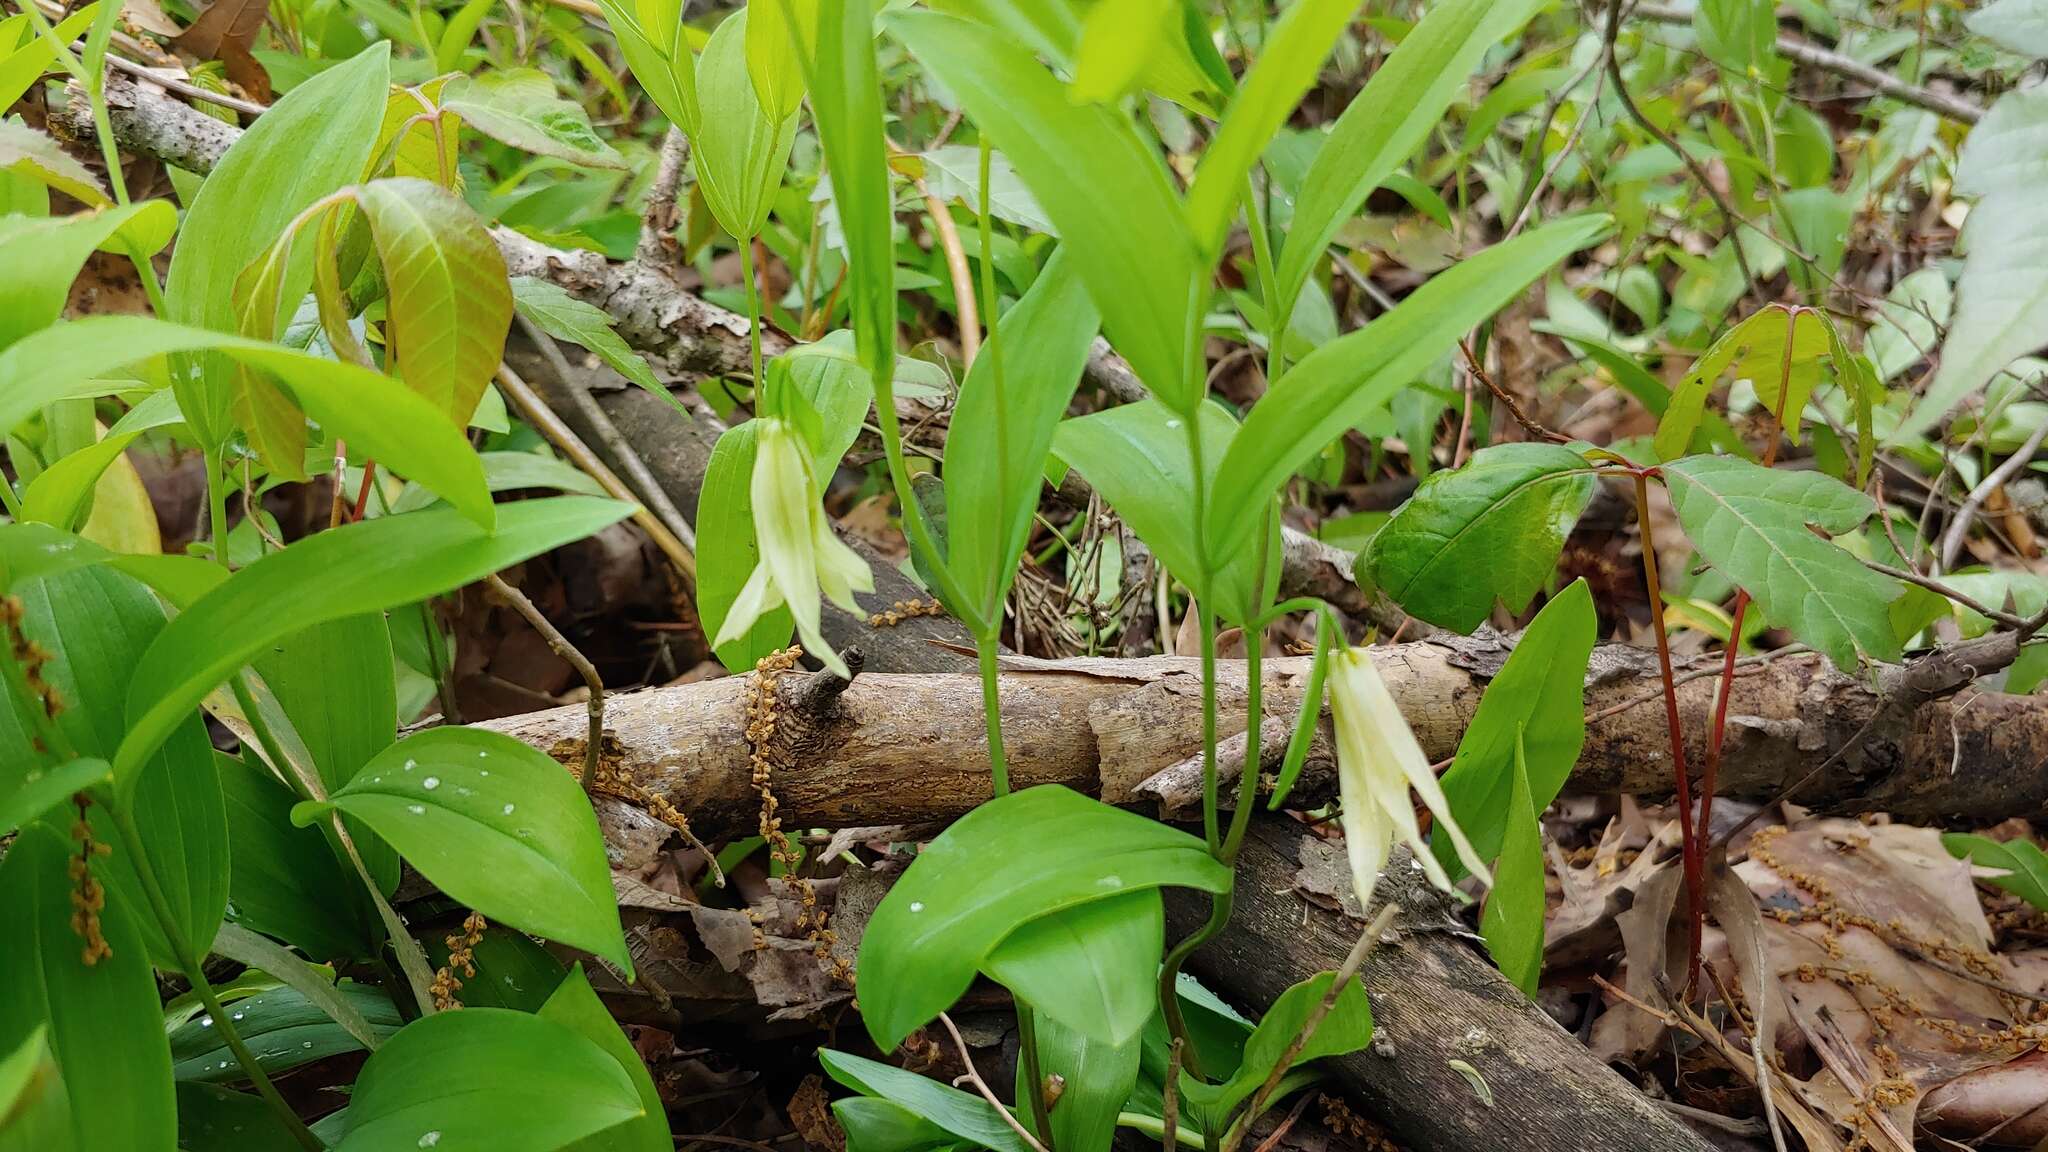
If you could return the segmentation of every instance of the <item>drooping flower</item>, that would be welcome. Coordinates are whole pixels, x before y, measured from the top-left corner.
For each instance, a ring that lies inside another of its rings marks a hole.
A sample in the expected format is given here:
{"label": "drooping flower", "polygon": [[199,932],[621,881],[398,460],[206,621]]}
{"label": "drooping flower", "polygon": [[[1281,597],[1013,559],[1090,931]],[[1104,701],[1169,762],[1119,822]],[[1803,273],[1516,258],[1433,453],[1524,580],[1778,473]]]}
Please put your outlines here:
{"label": "drooping flower", "polygon": [[750,480],[751,511],[761,558],[732,605],[714,642],[714,647],[743,636],[765,614],[787,603],[804,647],[838,675],[848,675],[843,660],[821,635],[820,594],[849,611],[859,613],[852,592],[873,590],[872,573],[864,560],[836,536],[821,507],[821,492],[808,451],[799,432],[781,417],[757,418],[756,457]]}
{"label": "drooping flower", "polygon": [[1422,799],[1467,869],[1490,885],[1488,870],[1451,814],[1449,803],[1420,745],[1384,683],[1366,649],[1347,647],[1332,654],[1328,680],[1336,739],[1342,826],[1356,891],[1362,906],[1370,904],[1372,891],[1396,841],[1407,844],[1432,883],[1449,892],[1451,880],[1422,837],[1410,796],[1411,787]]}

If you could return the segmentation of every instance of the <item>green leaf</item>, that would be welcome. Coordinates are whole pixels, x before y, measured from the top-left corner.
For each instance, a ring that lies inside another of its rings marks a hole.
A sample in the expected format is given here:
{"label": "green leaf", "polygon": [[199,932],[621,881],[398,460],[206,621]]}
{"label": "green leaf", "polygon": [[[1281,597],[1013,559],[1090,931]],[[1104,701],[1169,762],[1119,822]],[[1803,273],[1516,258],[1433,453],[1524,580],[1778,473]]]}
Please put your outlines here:
{"label": "green leaf", "polygon": [[2048,57],[2048,0],[1992,0],[1994,1],[1965,15],[1965,25],[1970,31],[1993,41],[2002,47],[2021,55],[2037,59]]}
{"label": "green leaf", "polygon": [[472,1008],[425,1017],[409,1024],[365,1063],[352,1093],[344,1137],[335,1152],[386,1152],[391,1149],[438,1148],[443,1152],[490,1149],[494,1152],[555,1152],[593,1135],[638,1120],[646,1114],[633,1081],[610,1053],[562,1022],[502,1009]]}
{"label": "green leaf", "polygon": [[821,1065],[835,1081],[864,1095],[891,1101],[970,1146],[1001,1152],[1032,1152],[988,1102],[981,1097],[888,1064],[825,1048],[818,1052]]}
{"label": "green leaf", "polygon": [[[213,952],[278,979],[340,1027],[366,1049],[375,1050],[381,1043],[381,1036],[358,1005],[347,994],[355,985],[336,986],[331,971],[320,969],[271,940],[236,924],[225,924],[214,942]],[[389,995],[378,992],[373,1002],[389,1008]],[[395,1031],[399,1020],[393,1007],[387,1031]]]}
{"label": "green leaf", "polygon": [[[606,495],[605,488],[588,474],[542,449],[538,451],[502,451],[477,453],[488,489],[494,493],[541,490],[596,496]],[[432,506],[440,499],[419,485],[409,483],[390,507],[391,514],[408,513]]]}
{"label": "green leaf", "polygon": [[1277,282],[1281,315],[1289,315],[1304,284],[1343,224],[1356,214],[1371,192],[1440,125],[1451,102],[1467,90],[1470,73],[1487,50],[1504,41],[1542,6],[1539,0],[1452,0],[1431,6],[1341,116],[1317,152],[1303,181],[1291,224],[1278,259]]}
{"label": "green leaf", "polygon": [[1555,444],[1510,443],[1479,450],[1463,468],[1432,473],[1361,551],[1356,566],[1360,586],[1377,588],[1418,618],[1468,634],[1490,615],[1497,600],[1518,614],[1553,578],[1563,545],[1596,489],[1594,472],[1580,452]]}
{"label": "green leaf", "polygon": [[963,382],[947,438],[943,476],[946,507],[973,511],[948,522],[947,559],[957,583],[974,602],[961,609],[985,622],[998,618],[1031,530],[1046,459],[1058,427],[1077,386],[1098,326],[1098,316],[1062,247],[1017,305],[1002,317],[992,350],[978,357]]}
{"label": "green leaf", "polygon": [[958,1139],[907,1107],[879,1097],[851,1096],[832,1101],[831,1110],[846,1134],[848,1152],[927,1152],[931,1149],[959,1144]]}
{"label": "green leaf", "polygon": [[1100,0],[1085,14],[1074,56],[1072,99],[1078,102],[1115,103],[1132,89],[1162,44],[1175,34],[1180,7],[1176,0]]}
{"label": "green leaf", "polygon": [[674,1147],[663,1102],[643,1060],[611,1014],[592,989],[580,963],[568,973],[538,1012],[538,1016],[567,1026],[602,1049],[622,1068],[634,1085],[645,1115],[564,1147],[575,1152],[672,1152]]}
{"label": "green leaf", "polygon": [[388,324],[398,372],[408,386],[459,425],[467,420],[499,363],[514,306],[503,257],[481,219],[453,193],[418,178],[387,178],[361,186],[354,197],[370,227],[389,293]]}
{"label": "green leaf", "polygon": [[[477,971],[475,979],[466,978],[459,995],[465,1006],[506,1008],[537,1013],[570,972],[542,943],[525,934],[492,924],[472,948],[472,958]],[[445,966],[449,951],[444,938],[424,940],[431,964]]]}
{"label": "green leaf", "polygon": [[493,6],[490,0],[468,0],[448,20],[440,35],[434,51],[436,70],[445,73],[458,69],[484,18]]}
{"label": "green leaf", "polygon": [[1592,243],[1609,229],[1608,217],[1592,213],[1553,221],[1459,263],[1430,280],[1394,309],[1359,329],[1320,347],[1278,379],[1248,416],[1221,464],[1219,475],[1230,478],[1214,490],[1208,521],[1206,548],[1210,558],[1234,555],[1260,523],[1258,514],[1285,482],[1328,444],[1388,402],[1476,326],[1516,297],[1533,281],[1575,251]]}
{"label": "green leaf", "polygon": [[[61,1072],[49,1048],[46,1025],[39,1024],[8,1054],[0,1060],[0,1152],[75,1152],[71,1116],[71,1106]],[[4,29],[0,29],[0,39],[4,39]]]}
{"label": "green leaf", "polygon": [[[160,199],[59,218],[37,219],[22,217],[0,218],[0,259],[11,271],[0,283],[0,350],[55,323],[62,314],[73,281],[92,252],[129,234],[141,239],[159,235],[167,240],[176,223],[176,212],[168,202]],[[13,430],[19,419],[0,425],[0,432]]]}
{"label": "green leaf", "polygon": [[1773,0],[1701,0],[1693,10],[1692,26],[1703,53],[1711,60],[1732,72],[1735,76],[1746,78],[1759,75],[1762,68],[1774,58],[1777,24]]}
{"label": "green leaf", "polygon": [[71,1110],[72,1135],[79,1149],[170,1149],[176,1141],[176,1123],[170,1061],[154,979],[127,905],[116,893],[100,913],[101,930],[112,954],[89,966],[81,960],[82,942],[71,926],[73,885],[67,870],[75,845],[45,827],[29,827],[15,839],[0,866],[0,923],[8,924],[8,946],[0,951],[0,1050],[13,1051],[46,1023],[48,1043],[67,1084],[77,1086],[79,1101]]}
{"label": "green leaf", "polygon": [[1979,835],[1946,832],[1942,837],[1943,846],[1953,855],[1981,867],[2004,870],[2006,875],[1987,878],[1989,883],[2020,897],[2036,908],[2048,910],[2048,855],[2025,838],[2002,842]]}
{"label": "green leaf", "polygon": [[[389,44],[380,42],[293,88],[241,134],[207,177],[189,206],[165,284],[166,320],[224,333],[238,330],[233,288],[240,271],[260,258],[293,218],[319,199],[362,178],[382,120],[390,75]],[[231,370],[219,357],[186,358],[173,379],[183,411],[203,445],[219,445],[230,435]],[[300,300],[311,281],[311,247],[295,254],[279,298]]]}
{"label": "green leaf", "polygon": [[[322,962],[374,957],[384,932],[360,894],[360,881],[339,859],[318,830],[298,828],[290,823],[289,812],[297,797],[262,766],[238,758],[220,757],[217,761],[226,799],[231,857],[230,904],[233,923],[282,939]],[[395,853],[379,842],[378,846],[395,861]],[[358,849],[369,848],[358,838]]]}
{"label": "green leaf", "polygon": [[38,763],[30,763],[18,781],[9,781],[0,800],[0,836],[4,836],[41,816],[78,793],[107,782],[111,779],[111,768],[105,761],[89,757],[80,757],[53,768],[45,768]]}
{"label": "green leaf", "polygon": [[1322,63],[1358,9],[1353,0],[1297,0],[1267,31],[1258,60],[1248,73],[1219,128],[1205,149],[1187,200],[1188,220],[1203,253],[1219,253],[1244,190],[1247,174],[1317,78]]}
{"label": "green leaf", "polygon": [[[717,636],[746,581],[760,561],[760,548],[753,524],[750,481],[756,458],[756,425],[751,421],[728,428],[717,440],[705,471],[694,523],[698,531],[698,566],[697,608],[706,635]],[[746,634],[719,647],[715,654],[728,671],[739,674],[752,669],[759,660],[788,642],[795,621],[786,604],[765,613]]]}
{"label": "green leaf", "polygon": [[[1725,332],[1693,365],[1671,397],[1656,433],[1655,446],[1661,459],[1674,460],[1685,454],[1702,422],[1706,398],[1725,376],[1752,381],[1760,404],[1770,413],[1784,412],[1786,434],[1797,445],[1804,409],[1818,379],[1821,363],[1831,357],[1839,344],[1822,312],[1774,304],[1758,310]],[[1781,405],[1781,384],[1785,386]]]}
{"label": "green leaf", "polygon": [[172,393],[167,388],[147,396],[92,446],[69,454],[38,474],[23,494],[21,519],[49,523],[68,530],[76,528],[102,476],[137,437],[147,430],[183,423]]}
{"label": "green leaf", "polygon": [[1042,786],[1016,792],[978,807],[927,846],[878,907],[863,936],[858,970],[864,1019],[876,1045],[887,1051],[954,1002],[966,990],[985,958],[1014,930],[1041,916],[1132,890],[1172,884],[1216,893],[1228,889],[1230,874],[1195,837],[1058,786]]}
{"label": "green leaf", "polygon": [[102,208],[112,203],[98,177],[68,153],[51,137],[28,126],[18,119],[0,119],[0,170],[24,175],[51,189],[64,193],[91,208]]}
{"label": "green leaf", "polygon": [[309,824],[332,808],[361,819],[444,893],[495,921],[600,955],[630,973],[633,962],[623,939],[601,832],[589,803],[574,777],[547,755],[511,737],[484,729],[440,728],[414,733],[378,754],[326,803],[303,802],[293,810],[294,823]]}
{"label": "green leaf", "polygon": [[[1237,624],[1256,614],[1276,588],[1280,550],[1276,539],[1269,538],[1266,549],[1267,570],[1261,583],[1257,547],[1249,545],[1231,554],[1205,587],[1200,575],[1200,544],[1188,513],[1188,497],[1197,485],[1183,419],[1158,400],[1148,399],[1061,422],[1054,437],[1054,453],[1080,473],[1117,511],[1128,527],[1147,543],[1176,578],[1189,585],[1207,608]],[[1205,403],[1198,409],[1203,447],[1201,484],[1215,491],[1234,435],[1242,434],[1227,411],[1216,403]],[[1277,517],[1269,525],[1272,537],[1278,537]],[[1262,582],[1265,597],[1253,595]]]}
{"label": "green leaf", "polygon": [[[365,1049],[364,1043],[331,1017],[328,1008],[292,987],[274,987],[230,1004],[230,1019],[262,1068],[272,1076],[331,1056]],[[169,1033],[174,1072],[177,1079],[217,1083],[238,1082],[249,1078],[210,1016],[201,1015]],[[404,1020],[388,992],[376,987],[347,983],[330,989],[331,999],[342,1000],[361,1026],[382,1042],[399,1032]]]}
{"label": "green leaf", "polygon": [[[948,144],[921,154],[927,186],[934,196],[944,202],[959,204],[978,212],[982,202],[979,172],[980,148],[974,145]],[[993,150],[990,159],[988,210],[993,217],[1051,236],[1057,236],[1057,230],[1004,155]]]}
{"label": "green leaf", "polygon": [[[1119,1114],[1131,1096],[1141,1072],[1143,1041],[1136,1032],[1122,1044],[1112,1044],[1040,1013],[1034,1016],[1031,1035],[1036,1039],[1039,1068],[1045,1078],[1060,1077],[1063,1085],[1055,1105],[1049,1111],[1051,1146],[1066,1152],[1109,1152]],[[1028,1092],[1044,1092],[1044,1084],[1028,1084],[1028,1064],[1018,1060],[1014,1100],[1028,1101]],[[1155,952],[1144,955],[1148,966],[1156,971]],[[1156,1015],[1156,980],[1153,980],[1154,1010]]]}
{"label": "green leaf", "polygon": [[1863,567],[1853,556],[1807,529],[1810,523],[1831,534],[1847,533],[1876,510],[1871,498],[1828,476],[1813,472],[1781,472],[1729,457],[1691,457],[1663,466],[1662,474],[1679,520],[1703,558],[1750,592],[1772,626],[1785,628],[1849,672],[1861,656],[1890,661],[1900,653],[1885,606],[1902,593],[1901,584]]}
{"label": "green leaf", "polygon": [[[769,117],[780,120],[794,115],[800,109],[805,90],[803,55],[808,55],[815,44],[819,0],[773,0],[750,6],[745,41],[749,77],[759,103]],[[790,16],[795,16],[795,28],[791,24]]]}
{"label": "green leaf", "polygon": [[[1524,774],[1530,803],[1539,813],[1555,799],[1578,759],[1585,738],[1584,679],[1597,634],[1597,619],[1589,586],[1579,578],[1546,604],[1519,638],[1508,660],[1489,684],[1441,783],[1452,812],[1480,859],[1496,858],[1513,832],[1515,775]],[[1432,841],[1436,857],[1454,878],[1464,870],[1446,836]]]}
{"label": "green leaf", "polygon": [[[534,68],[512,68],[474,76],[459,75],[449,79],[442,91],[439,105],[479,131],[517,149],[587,167],[628,170],[631,165],[595,132],[582,105],[559,97],[554,82],[544,73]],[[454,64],[443,64],[444,70],[453,70]]]}
{"label": "green leaf", "polygon": [[2040,346],[2048,332],[2048,235],[2038,225],[2037,196],[2048,169],[2040,142],[2048,132],[2048,89],[2037,86],[2013,90],[1998,100],[1968,135],[1957,161],[1956,192],[1982,197],[1969,213],[1960,242],[1968,254],[1956,290],[1956,309],[1931,385],[1890,437],[1891,443],[1922,434],[2014,360]]}
{"label": "green leaf", "polygon": [[[370,612],[319,623],[284,638],[252,662],[308,755],[326,793],[345,785],[374,754],[391,745],[397,734],[395,665],[387,622],[381,612]],[[399,882],[399,860],[391,848],[359,824],[349,820],[349,830],[361,857],[382,892],[389,896]]]}
{"label": "green leaf", "polygon": [[890,191],[881,88],[874,50],[874,6],[871,0],[819,4],[818,47],[809,100],[829,171],[834,202],[845,238],[850,309],[859,355],[881,402],[886,406],[893,400],[896,327],[896,300],[893,204]]}
{"label": "green leaf", "polygon": [[721,227],[736,238],[749,239],[759,234],[765,225],[793,144],[796,126],[795,115],[777,116],[763,108],[747,71],[747,24],[752,5],[728,16],[711,35],[697,64],[699,116],[692,138],[692,159],[705,200]]}
{"label": "green leaf", "polygon": [[552,337],[574,343],[589,350],[620,375],[671,405],[687,419],[690,411],[657,381],[645,359],[632,349],[615,331],[611,315],[574,297],[553,282],[527,277],[514,277],[511,282],[514,302],[518,312]]}
{"label": "green leaf", "polygon": [[197,1081],[181,1081],[177,1084],[178,1148],[183,1152],[301,1152],[302,1147],[268,1103],[255,1095]]}
{"label": "green leaf", "polygon": [[1025,49],[994,30],[939,13],[902,10],[890,13],[885,25],[944,84],[1007,157],[1074,253],[1080,274],[1103,317],[1106,333],[1154,394],[1184,416],[1194,412],[1202,398],[1200,374],[1192,361],[1190,333],[1200,314],[1197,303],[1207,292],[1208,276],[1184,212],[1160,162],[1119,112],[1099,104],[1079,103]]}
{"label": "green leaf", "polygon": [[[1198,1107],[1213,1120],[1220,1119],[1257,1091],[1278,1064],[1317,1005],[1328,995],[1337,973],[1324,971],[1288,988],[1273,1003],[1246,1042],[1242,1062],[1229,1080],[1217,1085],[1202,1084],[1183,1077],[1182,1088],[1188,1102]],[[1355,1051],[1370,1042],[1373,1027],[1372,1014],[1362,982],[1354,977],[1339,993],[1332,1008],[1288,1067],[1294,1068],[1318,1058]]]}
{"label": "green leaf", "polygon": [[[142,316],[109,314],[63,322],[38,332],[0,353],[0,378],[11,382],[0,396],[0,428],[12,428],[43,404],[69,393],[77,381],[164,353],[218,350],[246,365],[269,372],[289,386],[301,406],[333,435],[439,493],[470,517],[488,527],[494,514],[480,469],[458,423],[390,377],[355,366],[239,336],[170,324]],[[181,392],[178,406],[190,424],[194,415]]]}
{"label": "green leaf", "polygon": [[683,18],[684,0],[597,0],[635,79],[653,102],[674,125],[693,137],[697,131],[697,106],[694,59],[686,40],[686,28]]}
{"label": "green leaf", "polygon": [[1503,973],[1527,996],[1535,995],[1542,968],[1544,943],[1545,869],[1539,808],[1534,804],[1523,744],[1518,731],[1514,747],[1509,805],[1503,814],[1506,828],[1494,879],[1482,916],[1481,929],[1490,953]]}
{"label": "green leaf", "polygon": [[1084,904],[1026,922],[998,944],[982,965],[985,972],[1045,1018],[1107,1045],[1129,1045],[1157,1009],[1157,976],[1164,935],[1163,905],[1157,890],[1147,889]]}
{"label": "green leaf", "polygon": [[497,531],[487,532],[452,511],[436,510],[360,522],[310,536],[245,568],[185,609],[140,657],[128,695],[129,731],[113,761],[117,781],[126,780],[169,731],[217,685],[271,643],[313,624],[417,601],[446,592],[539,553],[597,531],[627,514],[627,505],[586,497],[560,497],[514,503],[503,508]]}
{"label": "green leaf", "polygon": [[[57,724],[80,754],[109,760],[126,730],[120,704],[137,660],[166,626],[164,608],[137,580],[111,568],[97,565],[55,574],[17,591],[24,609],[23,633],[53,656],[43,674],[65,705]],[[182,935],[202,955],[212,939],[228,899],[230,870],[224,802],[204,721],[195,710],[179,718],[162,747],[137,769],[131,810],[143,845]],[[115,845],[115,854],[98,862],[97,872],[119,902],[139,913],[151,907],[126,849],[100,805],[90,811],[97,838]],[[0,713],[0,775],[11,783],[39,760],[16,712],[11,707]],[[159,966],[174,969],[177,958],[154,916],[136,921],[137,930]],[[53,827],[69,829],[76,815],[50,821]]]}
{"label": "green leaf", "polygon": [[[55,62],[56,52],[53,42],[70,45],[94,23],[101,4],[93,3],[72,13],[55,26],[53,37],[39,35],[29,24],[24,15],[0,23],[0,43],[13,50],[0,49],[0,108],[12,107]],[[18,28],[19,41],[4,33],[10,23]]]}

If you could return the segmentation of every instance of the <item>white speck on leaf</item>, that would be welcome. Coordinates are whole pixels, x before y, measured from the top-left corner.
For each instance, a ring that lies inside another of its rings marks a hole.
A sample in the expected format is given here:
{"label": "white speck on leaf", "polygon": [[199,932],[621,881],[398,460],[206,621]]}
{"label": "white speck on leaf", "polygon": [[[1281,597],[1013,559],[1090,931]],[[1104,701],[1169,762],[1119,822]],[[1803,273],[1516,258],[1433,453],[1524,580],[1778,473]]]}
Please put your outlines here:
{"label": "white speck on leaf", "polygon": [[425,808],[421,805],[415,804],[408,806],[408,811],[413,814],[417,815],[424,814]]}
{"label": "white speck on leaf", "polygon": [[914,901],[909,904],[909,911],[913,913],[918,913],[923,911],[925,906],[922,902]]}
{"label": "white speck on leaf", "polygon": [[409,772],[414,770],[417,765],[415,760],[411,759],[406,759],[402,769]]}
{"label": "white speck on leaf", "polygon": [[419,1140],[417,1146],[421,1148],[427,1148],[435,1146],[440,1142],[441,1134],[437,1129],[424,1133]]}
{"label": "white speck on leaf", "polygon": [[508,803],[504,805],[502,810],[504,815],[511,815],[515,809],[515,805],[511,803]]}
{"label": "white speck on leaf", "polygon": [[428,776],[423,779],[422,785],[425,789],[430,791],[438,788],[440,781],[438,777],[432,776]]}

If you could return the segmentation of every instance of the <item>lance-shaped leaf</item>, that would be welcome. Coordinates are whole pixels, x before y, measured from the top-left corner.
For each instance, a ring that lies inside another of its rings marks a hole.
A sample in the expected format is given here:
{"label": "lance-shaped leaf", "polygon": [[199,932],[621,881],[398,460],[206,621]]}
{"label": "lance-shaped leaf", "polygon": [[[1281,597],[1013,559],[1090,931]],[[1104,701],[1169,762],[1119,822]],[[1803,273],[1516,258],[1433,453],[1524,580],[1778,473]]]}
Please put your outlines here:
{"label": "lance-shaped leaf", "polygon": [[1205,547],[1211,558],[1227,557],[1243,546],[1261,522],[1258,513],[1294,473],[1330,443],[1416,381],[1427,367],[1452,349],[1466,333],[1518,296],[1524,288],[1570,254],[1607,232],[1608,218],[1593,214],[1556,220],[1459,263],[1432,279],[1395,308],[1358,330],[1321,346],[1275,382],[1244,422],[1221,465],[1220,476],[1228,478],[1213,490]]}
{"label": "lance-shaped leaf", "polygon": [[1303,181],[1290,228],[1279,257],[1277,273],[1281,316],[1284,320],[1313,269],[1344,223],[1358,211],[1366,197],[1439,126],[1451,101],[1465,90],[1470,73],[1483,54],[1525,23],[1540,5],[1536,0],[1453,0],[1432,6],[1351,103],[1322,144]]}
{"label": "lance-shaped leaf", "polygon": [[1099,104],[1079,103],[1027,50],[996,30],[943,14],[905,10],[892,13],[885,24],[959,100],[980,127],[1002,150],[1072,250],[1110,338],[1153,393],[1182,415],[1191,414],[1202,398],[1200,377],[1191,364],[1192,333],[1209,280],[1182,206],[1160,162],[1120,112]]}
{"label": "lance-shaped leaf", "polygon": [[[14,215],[0,222],[0,264],[8,268],[7,276],[0,277],[0,350],[56,322],[63,312],[71,285],[84,263],[97,248],[123,245],[122,234],[132,232],[138,241],[156,233],[167,241],[176,223],[176,211],[167,201],[153,200],[65,217],[39,219]],[[14,424],[0,425],[0,433],[12,431]]]}
{"label": "lance-shaped leaf", "polygon": [[1432,473],[1361,551],[1355,570],[1362,587],[1376,587],[1419,619],[1467,633],[1485,620],[1498,600],[1519,613],[1553,576],[1566,538],[1595,491],[1594,471],[1581,454],[1558,444],[1514,443],[1482,449],[1461,469]]}
{"label": "lance-shaped leaf", "polygon": [[1904,591],[1899,582],[1865,568],[1849,553],[1810,531],[1809,523],[1833,535],[1853,530],[1872,514],[1876,504],[1866,495],[1822,473],[1777,471],[1730,457],[1689,457],[1664,466],[1662,474],[1680,522],[1702,556],[1750,593],[1772,626],[1785,628],[1846,671],[1854,668],[1860,656],[1894,660],[1900,651],[1885,607]]}
{"label": "lance-shaped leaf", "polygon": [[693,162],[705,200],[721,227],[736,238],[750,239],[763,229],[795,139],[795,115],[777,115],[763,106],[747,73],[747,26],[753,6],[728,16],[711,35],[697,64],[698,125],[691,136]]}
{"label": "lance-shaped leaf", "polygon": [[1133,1042],[1156,1010],[1158,962],[1164,935],[1163,905],[1157,890],[1144,890],[1088,903],[1030,921],[1002,941],[984,963],[985,971],[1040,1014],[1105,1045],[1119,1046]]}
{"label": "lance-shaped leaf", "polygon": [[1534,804],[1523,745],[1518,736],[1513,749],[1509,801],[1504,811],[1505,835],[1480,925],[1489,951],[1505,976],[1527,995],[1534,996],[1541,973],[1544,946],[1545,869],[1539,808]]}

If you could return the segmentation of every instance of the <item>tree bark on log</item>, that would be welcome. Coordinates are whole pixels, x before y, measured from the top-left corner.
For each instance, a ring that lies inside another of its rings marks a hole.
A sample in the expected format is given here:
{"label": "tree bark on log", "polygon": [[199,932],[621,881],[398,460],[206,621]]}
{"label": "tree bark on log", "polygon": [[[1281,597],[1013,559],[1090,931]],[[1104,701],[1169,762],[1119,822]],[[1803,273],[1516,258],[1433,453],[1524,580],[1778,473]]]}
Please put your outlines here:
{"label": "tree bark on log", "polygon": [[[1982,821],[2048,815],[2048,777],[2037,770],[2048,744],[2048,700],[1991,693],[1913,702],[1911,683],[1928,665],[1891,669],[1875,677],[1885,694],[1806,654],[1739,669],[1731,694],[1720,784],[1723,795],[1764,801],[1826,764],[1793,798],[1809,807],[1842,812],[1886,810],[1903,819]],[[774,780],[784,822],[794,826],[943,825],[990,797],[978,678],[965,673],[861,674],[839,692],[811,688],[821,674],[790,673],[778,683],[785,720],[776,733],[787,765]],[[1055,782],[1123,804],[1143,799],[1139,786],[1199,750],[1199,664],[1188,658],[1040,660],[1008,656],[999,687],[1011,776],[1019,787]],[[753,826],[759,802],[745,729],[753,678],[733,678],[611,696],[605,722],[617,742],[606,754],[686,814],[707,840]],[[1568,790],[1662,796],[1671,788],[1668,739],[1651,656],[1611,644],[1596,650],[1587,689],[1588,737]],[[1454,637],[1372,649],[1373,657],[1429,756],[1450,756],[1508,650],[1505,640]],[[580,758],[588,717],[580,705],[491,722],[496,727],[572,763]],[[1702,659],[1678,690],[1688,738],[1703,743],[1716,689],[1717,659]],[[1286,718],[1299,706],[1307,659],[1268,661],[1268,717]],[[1219,666],[1222,731],[1243,731],[1243,664],[1225,661]],[[609,830],[623,860],[659,847],[661,827],[636,817]],[[1327,786],[1329,767],[1312,759],[1303,787]]]}
{"label": "tree bark on log", "polygon": [[[1382,940],[1360,972],[1376,1016],[1374,1042],[1365,1050],[1326,1061],[1338,1081],[1411,1148],[1508,1152],[1702,1152],[1712,1146],[1630,1085],[1514,987],[1466,941],[1467,932],[1402,851],[1392,860],[1375,896],[1401,905],[1390,937]],[[1348,888],[1349,874],[1339,850],[1280,820],[1254,823],[1239,860],[1235,907],[1228,928],[1195,953],[1189,968],[1235,1003],[1265,1006],[1292,984],[1339,966],[1365,924],[1303,893],[1328,887],[1302,878],[1305,867],[1332,873]],[[1170,935],[1195,932],[1209,914],[1204,896],[1171,888],[1166,894]]]}

